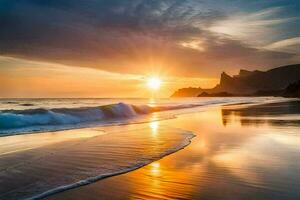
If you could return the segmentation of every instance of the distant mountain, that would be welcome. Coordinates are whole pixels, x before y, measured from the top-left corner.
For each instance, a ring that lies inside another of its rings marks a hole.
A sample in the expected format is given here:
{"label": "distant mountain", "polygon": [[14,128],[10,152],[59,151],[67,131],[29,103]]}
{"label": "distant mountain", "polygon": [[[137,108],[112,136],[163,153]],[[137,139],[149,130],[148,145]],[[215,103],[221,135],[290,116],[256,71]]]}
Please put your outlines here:
{"label": "distant mountain", "polygon": [[198,94],[198,97],[231,97],[235,95],[226,92],[212,93],[210,93],[210,94],[206,92],[202,92],[199,96]]}
{"label": "distant mountain", "polygon": [[234,76],[230,76],[224,72],[221,74],[220,83],[215,87],[210,89],[194,88],[183,88],[176,91],[171,97],[195,97],[200,95],[204,92],[210,94],[215,94],[224,92],[240,96],[247,96],[252,95],[256,93],[261,93],[261,91],[277,91],[284,90],[287,86],[300,80],[300,63],[295,65],[284,66],[276,68],[266,71],[257,71],[240,70],[239,74]]}
{"label": "distant mountain", "polygon": [[[199,87],[200,88],[196,88],[190,87],[188,88],[183,88],[179,89],[173,93],[171,97],[196,97],[200,94],[204,92],[205,92],[205,90]],[[208,90],[210,90],[209,88]]]}

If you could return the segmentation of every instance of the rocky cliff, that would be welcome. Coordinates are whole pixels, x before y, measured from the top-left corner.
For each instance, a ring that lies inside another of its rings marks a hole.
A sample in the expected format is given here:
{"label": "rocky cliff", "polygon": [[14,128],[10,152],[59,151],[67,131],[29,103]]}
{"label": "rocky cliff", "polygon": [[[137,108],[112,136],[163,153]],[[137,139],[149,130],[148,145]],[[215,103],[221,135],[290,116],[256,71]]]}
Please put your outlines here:
{"label": "rocky cliff", "polygon": [[300,64],[292,65],[284,66],[276,68],[266,71],[257,71],[240,70],[239,74],[234,76],[230,76],[224,72],[221,75],[219,84],[213,88],[209,89],[195,88],[184,88],[180,89],[173,94],[172,97],[176,97],[197,96],[204,92],[211,93],[216,93],[225,92],[238,95],[248,95],[256,93],[258,91],[273,91],[282,90],[286,88],[290,84],[297,82],[300,78]]}

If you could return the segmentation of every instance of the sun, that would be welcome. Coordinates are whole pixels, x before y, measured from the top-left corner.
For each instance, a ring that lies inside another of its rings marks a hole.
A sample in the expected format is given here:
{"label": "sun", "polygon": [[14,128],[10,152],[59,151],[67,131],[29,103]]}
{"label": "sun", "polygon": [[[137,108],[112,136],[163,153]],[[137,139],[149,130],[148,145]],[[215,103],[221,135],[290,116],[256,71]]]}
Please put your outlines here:
{"label": "sun", "polygon": [[160,78],[158,77],[151,77],[147,79],[147,84],[148,88],[152,89],[153,90],[158,90],[161,86],[162,82]]}

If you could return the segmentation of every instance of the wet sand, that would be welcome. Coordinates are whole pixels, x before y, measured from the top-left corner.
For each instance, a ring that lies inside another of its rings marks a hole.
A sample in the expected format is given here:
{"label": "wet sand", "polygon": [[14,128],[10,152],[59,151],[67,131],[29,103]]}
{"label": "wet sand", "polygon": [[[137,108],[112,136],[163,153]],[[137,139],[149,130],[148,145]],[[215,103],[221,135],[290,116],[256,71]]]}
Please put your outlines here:
{"label": "wet sand", "polygon": [[224,199],[228,200],[237,199],[255,200],[268,199],[300,199],[300,193],[299,189],[300,183],[300,106],[299,102],[278,103],[254,106],[245,105],[225,106],[214,107],[202,112],[181,115],[174,119],[156,122],[152,127],[170,126],[191,131],[197,135],[186,148],[139,169],[125,174],[108,178],[92,184],[70,190],[48,197],[49,200],[84,199],[213,199]]}

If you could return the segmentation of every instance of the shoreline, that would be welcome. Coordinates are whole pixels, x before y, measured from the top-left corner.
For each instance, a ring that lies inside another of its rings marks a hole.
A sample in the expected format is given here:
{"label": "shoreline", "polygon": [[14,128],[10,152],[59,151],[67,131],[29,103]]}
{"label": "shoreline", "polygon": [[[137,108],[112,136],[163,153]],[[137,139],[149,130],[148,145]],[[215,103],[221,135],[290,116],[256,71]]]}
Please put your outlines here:
{"label": "shoreline", "polygon": [[93,177],[83,180],[77,182],[69,185],[65,185],[57,188],[52,189],[41,194],[28,198],[25,199],[28,200],[36,200],[45,198],[60,193],[70,190],[97,182],[108,178],[117,176],[131,172],[141,168],[157,161],[162,159],[167,156],[178,152],[178,151],[182,150],[192,143],[192,139],[197,136],[195,135],[191,135],[191,137],[187,138],[183,142],[182,146],[175,149],[174,148],[174,152],[168,152],[161,157],[156,160],[154,160],[149,163],[143,163],[139,164],[136,166],[131,168],[118,171],[115,172],[110,174],[105,174]]}

